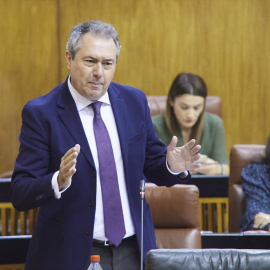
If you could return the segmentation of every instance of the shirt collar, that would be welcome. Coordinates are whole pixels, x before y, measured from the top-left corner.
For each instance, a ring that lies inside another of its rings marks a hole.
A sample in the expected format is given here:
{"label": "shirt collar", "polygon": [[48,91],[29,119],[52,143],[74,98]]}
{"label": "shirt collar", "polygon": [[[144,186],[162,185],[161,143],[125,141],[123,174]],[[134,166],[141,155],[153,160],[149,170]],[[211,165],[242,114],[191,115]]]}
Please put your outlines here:
{"label": "shirt collar", "polygon": [[[79,111],[90,105],[93,101],[83,96],[76,90],[75,89],[72,85],[70,81],[70,76],[69,74],[68,83],[68,87],[71,94],[74,100],[78,111]],[[109,95],[107,90],[105,93],[98,101],[105,103],[110,105]]]}

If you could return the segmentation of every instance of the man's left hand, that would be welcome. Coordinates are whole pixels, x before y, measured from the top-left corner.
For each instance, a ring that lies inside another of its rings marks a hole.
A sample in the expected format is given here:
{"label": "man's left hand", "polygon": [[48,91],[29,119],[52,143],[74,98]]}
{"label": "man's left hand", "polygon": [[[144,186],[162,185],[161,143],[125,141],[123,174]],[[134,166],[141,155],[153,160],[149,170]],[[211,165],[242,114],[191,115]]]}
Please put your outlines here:
{"label": "man's left hand", "polygon": [[196,146],[195,144],[195,140],[193,139],[191,140],[183,146],[181,147],[176,147],[178,140],[176,136],[173,136],[173,137],[170,143],[167,148],[167,160],[170,170],[176,173],[184,172],[184,171],[197,169],[202,165],[199,163],[193,163],[199,160],[200,156],[201,155],[197,152],[200,150],[201,146],[197,144]]}

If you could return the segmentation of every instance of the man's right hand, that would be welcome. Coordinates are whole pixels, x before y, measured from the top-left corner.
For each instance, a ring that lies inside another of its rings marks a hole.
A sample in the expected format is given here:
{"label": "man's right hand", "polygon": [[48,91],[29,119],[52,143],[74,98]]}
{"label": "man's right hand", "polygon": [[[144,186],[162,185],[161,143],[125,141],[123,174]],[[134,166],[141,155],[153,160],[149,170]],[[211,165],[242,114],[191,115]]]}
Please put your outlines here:
{"label": "man's right hand", "polygon": [[80,145],[76,143],[75,147],[72,148],[68,150],[64,156],[62,157],[60,166],[58,178],[57,178],[59,189],[60,190],[70,185],[70,182],[71,178],[76,171],[76,169],[77,157],[80,151]]}

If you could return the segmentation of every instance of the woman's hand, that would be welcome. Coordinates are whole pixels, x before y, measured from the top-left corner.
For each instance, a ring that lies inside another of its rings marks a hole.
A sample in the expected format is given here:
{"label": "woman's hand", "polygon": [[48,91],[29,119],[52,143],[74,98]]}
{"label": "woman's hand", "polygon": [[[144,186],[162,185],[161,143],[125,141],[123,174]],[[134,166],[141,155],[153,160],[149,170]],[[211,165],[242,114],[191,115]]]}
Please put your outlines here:
{"label": "woman's hand", "polygon": [[263,229],[269,222],[270,224],[270,215],[262,212],[260,212],[255,216],[254,221],[254,228],[259,229]]}
{"label": "woman's hand", "polygon": [[199,174],[216,175],[228,174],[229,170],[229,166],[226,164],[221,164],[214,160],[210,158],[206,155],[201,155],[201,157],[198,162],[199,162],[201,163],[201,167],[197,169],[190,172],[192,174],[201,173]]}

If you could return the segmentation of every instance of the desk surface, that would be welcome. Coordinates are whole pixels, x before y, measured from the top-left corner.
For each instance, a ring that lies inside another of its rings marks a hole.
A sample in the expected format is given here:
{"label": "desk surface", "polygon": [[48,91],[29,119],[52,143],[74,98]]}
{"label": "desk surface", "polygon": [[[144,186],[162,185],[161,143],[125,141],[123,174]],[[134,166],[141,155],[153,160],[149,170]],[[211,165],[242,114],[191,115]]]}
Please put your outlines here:
{"label": "desk surface", "polygon": [[0,202],[9,202],[10,200],[10,185],[11,179],[9,178],[0,178]]}
{"label": "desk surface", "polygon": [[225,248],[248,249],[270,249],[270,233],[206,233],[202,232],[201,234],[202,240],[202,247],[203,249],[210,248]]}
{"label": "desk surface", "polygon": [[[0,264],[21,264],[25,263],[28,247],[30,242],[31,236],[0,236]],[[7,268],[10,269],[12,268]]]}
{"label": "desk surface", "polygon": [[228,197],[228,187],[229,175],[192,175],[191,180],[190,178],[189,184],[191,184],[196,185],[199,189],[201,198],[206,197]]}
{"label": "desk surface", "polygon": [[[188,184],[192,184],[197,186],[199,189],[201,198],[208,197],[228,197],[228,185],[229,175],[193,175],[188,183]],[[11,178],[0,178],[0,202],[5,202],[9,201],[10,185]]]}

